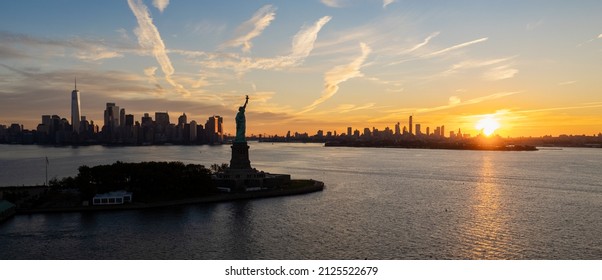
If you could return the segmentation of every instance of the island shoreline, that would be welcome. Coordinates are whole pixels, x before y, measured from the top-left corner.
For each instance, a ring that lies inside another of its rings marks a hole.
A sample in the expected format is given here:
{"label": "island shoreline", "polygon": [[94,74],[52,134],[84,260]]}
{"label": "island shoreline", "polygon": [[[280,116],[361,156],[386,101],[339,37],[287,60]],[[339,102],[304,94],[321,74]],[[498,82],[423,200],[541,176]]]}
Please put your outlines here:
{"label": "island shoreline", "polygon": [[16,215],[22,215],[46,213],[92,212],[127,210],[138,210],[159,208],[197,204],[204,204],[228,202],[243,200],[260,199],[276,197],[300,195],[322,191],[325,187],[324,183],[320,181],[310,179],[308,180],[291,180],[296,181],[307,182],[308,184],[300,187],[290,188],[272,189],[248,192],[224,193],[219,193],[201,197],[187,199],[153,202],[147,203],[135,202],[127,204],[111,205],[98,205],[71,207],[46,208],[30,209],[17,209]]}

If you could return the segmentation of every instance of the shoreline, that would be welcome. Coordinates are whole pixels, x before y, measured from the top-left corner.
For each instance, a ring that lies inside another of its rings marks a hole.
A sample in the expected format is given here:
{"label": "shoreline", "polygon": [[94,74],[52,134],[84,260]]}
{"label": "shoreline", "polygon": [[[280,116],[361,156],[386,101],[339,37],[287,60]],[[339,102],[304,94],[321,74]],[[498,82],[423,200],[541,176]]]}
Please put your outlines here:
{"label": "shoreline", "polygon": [[275,197],[299,195],[322,191],[325,187],[323,182],[310,179],[305,180],[293,180],[291,181],[305,182],[309,183],[300,187],[285,189],[278,189],[266,190],[238,193],[220,193],[202,197],[186,199],[143,203],[134,202],[129,204],[111,205],[67,207],[59,208],[20,209],[17,209],[16,215],[21,215],[45,213],[89,212],[124,210],[135,210],[157,208],[196,204],[229,202],[233,201],[255,199],[259,199]]}
{"label": "shoreline", "polygon": [[471,144],[437,143],[422,143],[418,142],[414,143],[400,143],[396,144],[386,143],[356,142],[327,142],[323,145],[326,147],[340,147],[363,148],[381,148],[404,149],[408,149],[451,150],[487,151],[536,151],[540,150],[536,146],[524,145],[505,145],[487,146]]}

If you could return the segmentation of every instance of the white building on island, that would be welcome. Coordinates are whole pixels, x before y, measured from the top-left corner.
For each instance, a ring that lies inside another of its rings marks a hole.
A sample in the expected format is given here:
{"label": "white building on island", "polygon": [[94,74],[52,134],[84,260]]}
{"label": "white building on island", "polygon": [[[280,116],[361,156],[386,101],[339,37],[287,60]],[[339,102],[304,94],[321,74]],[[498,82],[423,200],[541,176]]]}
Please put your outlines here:
{"label": "white building on island", "polygon": [[131,192],[121,191],[115,191],[113,192],[112,192],[100,194],[95,195],[92,200],[92,204],[95,205],[114,205],[128,203],[132,202],[132,194]]}

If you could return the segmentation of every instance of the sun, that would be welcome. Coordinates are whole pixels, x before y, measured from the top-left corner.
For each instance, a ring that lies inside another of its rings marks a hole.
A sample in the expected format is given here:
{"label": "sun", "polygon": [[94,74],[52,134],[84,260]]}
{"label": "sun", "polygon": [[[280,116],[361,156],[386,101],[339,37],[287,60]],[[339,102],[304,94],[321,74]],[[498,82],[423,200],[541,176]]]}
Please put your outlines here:
{"label": "sun", "polygon": [[496,119],[491,116],[486,116],[478,121],[476,125],[476,128],[481,131],[486,136],[491,136],[500,126],[500,125]]}

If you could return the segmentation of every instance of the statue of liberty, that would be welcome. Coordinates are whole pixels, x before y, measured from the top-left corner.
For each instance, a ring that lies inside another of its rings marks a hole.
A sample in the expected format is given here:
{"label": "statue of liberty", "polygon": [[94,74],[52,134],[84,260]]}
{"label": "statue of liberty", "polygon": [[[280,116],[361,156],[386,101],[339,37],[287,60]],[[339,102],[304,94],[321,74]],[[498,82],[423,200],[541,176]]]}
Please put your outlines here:
{"label": "statue of liberty", "polygon": [[239,107],[239,111],[236,115],[235,119],[236,123],[236,136],[234,142],[246,142],[245,134],[246,128],[246,124],[245,111],[249,98],[247,94],[246,96],[246,100],[243,106]]}

